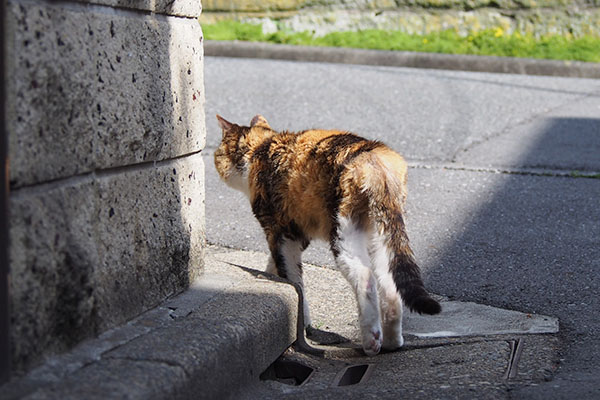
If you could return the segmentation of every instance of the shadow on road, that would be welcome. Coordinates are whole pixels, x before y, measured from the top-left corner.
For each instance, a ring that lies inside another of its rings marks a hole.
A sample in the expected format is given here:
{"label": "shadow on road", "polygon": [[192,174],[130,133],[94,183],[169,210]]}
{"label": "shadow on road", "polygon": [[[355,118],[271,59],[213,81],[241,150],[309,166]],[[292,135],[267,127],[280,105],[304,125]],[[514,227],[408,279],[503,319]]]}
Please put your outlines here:
{"label": "shadow on road", "polygon": [[[527,312],[541,313],[559,318],[566,347],[564,369],[581,368],[597,368],[600,343],[595,333],[600,325],[598,313],[589,311],[600,307],[597,294],[600,290],[600,179],[508,174],[495,174],[466,171],[443,171],[453,179],[435,182],[447,186],[441,190],[456,190],[463,183],[470,185],[482,180],[491,181],[489,200],[479,203],[479,208],[471,210],[465,226],[451,228],[455,235],[439,253],[427,272],[428,284],[432,290],[458,300],[474,301],[504,308]],[[517,165],[551,168],[597,170],[600,159],[600,119],[586,118],[552,118]]]}

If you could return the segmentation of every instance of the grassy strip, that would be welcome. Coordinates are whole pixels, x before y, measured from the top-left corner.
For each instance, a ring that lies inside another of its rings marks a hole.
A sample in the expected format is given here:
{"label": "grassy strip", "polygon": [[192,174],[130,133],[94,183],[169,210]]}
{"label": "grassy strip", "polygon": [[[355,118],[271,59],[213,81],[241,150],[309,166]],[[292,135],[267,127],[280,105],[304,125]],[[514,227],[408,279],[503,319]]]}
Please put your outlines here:
{"label": "grassy strip", "polygon": [[205,38],[211,40],[235,40],[268,42],[284,44],[394,50],[457,54],[487,55],[596,62],[600,62],[600,37],[586,36],[577,38],[558,35],[554,35],[537,38],[532,35],[508,34],[500,28],[473,33],[465,38],[452,31],[447,31],[422,35],[413,35],[397,31],[369,30],[353,32],[334,32],[321,37],[317,37],[307,32],[298,33],[281,31],[271,34],[263,34],[261,26],[241,23],[234,21],[222,21],[217,23],[203,25]]}
{"label": "grassy strip", "polygon": [[584,173],[577,171],[571,171],[570,176],[576,178],[583,178],[600,179],[600,173]]}

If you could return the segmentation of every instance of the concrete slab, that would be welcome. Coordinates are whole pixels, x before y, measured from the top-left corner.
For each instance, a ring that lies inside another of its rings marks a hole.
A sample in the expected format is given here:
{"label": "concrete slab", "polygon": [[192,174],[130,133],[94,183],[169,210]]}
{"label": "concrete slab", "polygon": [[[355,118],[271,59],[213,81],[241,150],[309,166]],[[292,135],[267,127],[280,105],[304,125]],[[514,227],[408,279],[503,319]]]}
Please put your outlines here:
{"label": "concrete slab", "polygon": [[423,338],[496,335],[500,334],[557,333],[559,329],[558,319],[552,317],[501,309],[494,307],[468,302],[447,301],[442,303],[442,313],[435,316],[426,316],[410,313],[404,313],[405,334],[412,335]]}
{"label": "concrete slab", "polygon": [[[518,362],[512,363],[515,373],[508,379],[507,374],[514,354],[510,344],[512,337],[505,337],[494,340],[455,342],[444,346],[420,347],[407,348],[397,352],[381,354],[376,357],[327,355],[321,358],[291,351],[285,353],[281,359],[296,362],[314,369],[312,375],[302,386],[294,386],[274,380],[259,382],[244,393],[246,399],[303,399],[307,398],[330,399],[400,398],[423,399],[507,399],[514,390],[529,385],[536,385],[546,380],[556,367],[556,338],[548,335],[527,336],[522,345],[522,352]],[[348,366],[371,365],[371,375],[358,384],[340,387],[334,385],[336,376]]]}
{"label": "concrete slab", "polygon": [[[21,398],[29,400],[52,400],[57,399],[74,400],[87,399],[91,400],[114,399],[166,399],[181,398],[187,379],[185,371],[178,366],[142,360],[101,360],[77,371],[73,374],[66,377],[60,383],[32,393]],[[164,384],[169,381],[169,385]]]}

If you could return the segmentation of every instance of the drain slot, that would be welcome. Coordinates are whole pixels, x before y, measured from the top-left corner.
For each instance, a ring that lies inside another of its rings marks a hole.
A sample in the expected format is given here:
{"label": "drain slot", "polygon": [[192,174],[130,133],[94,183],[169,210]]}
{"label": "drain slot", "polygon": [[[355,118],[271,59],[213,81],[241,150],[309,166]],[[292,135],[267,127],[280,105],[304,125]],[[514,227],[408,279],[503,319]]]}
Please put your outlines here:
{"label": "drain slot", "polygon": [[314,371],[314,369],[312,368],[297,362],[289,360],[282,360],[278,359],[265,370],[260,376],[260,380],[273,380],[287,385],[296,386],[301,386],[307,381]]}
{"label": "drain slot", "polygon": [[518,368],[518,363],[520,359],[523,347],[523,340],[519,339],[509,341],[510,348],[511,350],[509,358],[508,365],[504,378],[508,380],[508,379],[512,379],[517,376]]}
{"label": "drain slot", "polygon": [[372,372],[374,365],[372,364],[361,364],[347,367],[338,373],[338,374],[334,380],[333,386],[348,386],[363,383],[368,379]]}

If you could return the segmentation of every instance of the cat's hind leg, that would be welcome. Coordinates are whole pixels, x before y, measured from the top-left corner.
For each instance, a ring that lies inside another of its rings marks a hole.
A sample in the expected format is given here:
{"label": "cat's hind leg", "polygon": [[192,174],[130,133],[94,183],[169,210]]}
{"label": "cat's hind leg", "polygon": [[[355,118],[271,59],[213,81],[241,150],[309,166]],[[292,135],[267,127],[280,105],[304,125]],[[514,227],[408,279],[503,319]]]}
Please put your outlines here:
{"label": "cat's hind leg", "polygon": [[331,247],[338,268],[349,282],[355,293],[359,310],[359,319],[362,338],[362,345],[366,355],[373,356],[379,353],[382,345],[382,335],[376,278],[371,270],[367,246],[368,242],[367,233],[349,218],[341,217],[338,220],[339,224],[336,235],[332,240]]}
{"label": "cat's hind leg", "polygon": [[378,283],[381,315],[383,330],[383,343],[382,347],[387,350],[394,350],[400,348],[404,343],[402,332],[402,324],[403,306],[401,297],[398,292],[389,267],[390,263],[390,254],[384,236],[379,233],[376,230],[371,233],[369,249],[369,254]]}

